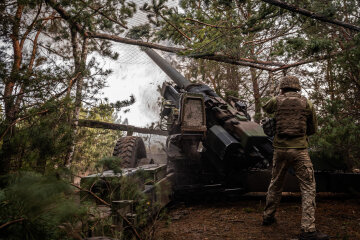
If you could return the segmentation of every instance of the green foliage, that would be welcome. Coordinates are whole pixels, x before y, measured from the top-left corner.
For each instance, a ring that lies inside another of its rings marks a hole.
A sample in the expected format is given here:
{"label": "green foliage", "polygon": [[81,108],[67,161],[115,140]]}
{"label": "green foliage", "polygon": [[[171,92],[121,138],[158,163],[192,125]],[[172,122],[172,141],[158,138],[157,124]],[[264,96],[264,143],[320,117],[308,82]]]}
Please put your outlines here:
{"label": "green foliage", "polygon": [[150,37],[150,33],[151,27],[150,29],[150,24],[145,24],[143,25],[135,26],[129,30],[129,31],[126,36],[133,39],[142,39],[140,38],[149,39]]}
{"label": "green foliage", "polygon": [[[115,59],[119,56],[112,48],[111,42],[104,40],[84,39],[81,33],[74,32],[66,21],[60,17],[56,11],[41,1],[30,1],[26,0],[8,4],[0,3],[1,26],[0,37],[2,44],[0,50],[0,86],[3,96],[1,106],[5,106],[5,113],[0,120],[0,135],[4,140],[0,154],[7,166],[5,172],[9,171],[8,166],[10,162],[14,170],[24,167],[32,168],[41,164],[39,172],[44,172],[45,166],[51,162],[50,167],[64,165],[65,155],[72,156],[70,149],[74,143],[75,133],[72,123],[78,114],[78,110],[85,101],[89,106],[98,105],[100,89],[104,87],[106,77],[112,72],[105,69],[98,62],[99,56]],[[127,19],[133,16],[136,11],[136,6],[135,2],[113,0],[105,1],[92,0],[88,1],[78,0],[74,1],[62,0],[56,3],[64,7],[69,15],[69,21],[79,23],[85,31],[108,31],[114,34],[120,34],[124,31]],[[136,101],[132,96],[130,100],[106,105],[118,109]],[[14,49],[13,41],[20,41],[22,38],[21,49]],[[36,111],[48,109],[46,114],[37,115]],[[16,58],[20,59],[16,67],[12,67]],[[14,17],[18,10],[20,18]],[[36,136],[33,142],[30,135]],[[67,162],[71,157],[66,157]],[[10,36],[16,36],[17,40]]]}
{"label": "green foliage", "polygon": [[104,157],[96,163],[95,167],[97,170],[99,172],[107,170],[113,170],[114,174],[121,173],[121,169],[120,167],[121,163],[121,159],[120,159],[117,157]]}
{"label": "green foliage", "polygon": [[323,52],[329,52],[334,49],[334,45],[332,40],[328,39],[311,39],[307,45],[306,50],[308,53],[309,54],[315,54]]}
{"label": "green foliage", "polygon": [[360,149],[359,145],[360,137],[360,126],[356,120],[343,114],[344,104],[340,101],[336,101],[334,102],[328,102],[326,106],[326,113],[324,116],[320,116],[319,120],[320,128],[319,132],[311,138],[312,154],[312,158],[315,162],[315,167],[317,164],[319,168],[330,170],[335,169],[352,170],[352,168],[360,168]]}
{"label": "green foliage", "polygon": [[[132,227],[138,230],[138,232],[142,232],[141,228],[143,228],[148,222],[157,206],[151,202],[151,197],[146,195],[143,191],[144,184],[154,184],[150,176],[144,171],[137,171],[135,175],[130,173],[128,176],[122,176],[122,172],[119,168],[119,163],[122,159],[114,158],[105,158],[98,162],[97,166],[100,171],[96,176],[93,176],[82,179],[81,187],[92,192],[92,194],[87,194],[85,191],[81,198],[83,202],[96,202],[103,204],[99,199],[94,198],[93,194],[110,204],[113,204],[113,201],[126,200],[131,200],[133,201],[129,210],[135,214],[136,218]],[[105,169],[114,171],[111,173],[107,172],[104,176],[101,171]],[[108,236],[115,234],[109,231],[105,234]],[[143,234],[147,234],[144,231]]]}
{"label": "green foliage", "polygon": [[[122,176],[122,171],[120,167],[121,159],[114,157],[105,157],[96,163],[96,168],[98,172],[95,177],[84,178],[81,183],[82,188],[87,189],[94,192],[97,196],[109,202],[110,203],[115,200],[127,200],[142,201],[143,199],[147,199],[145,195],[142,192],[141,186],[148,181],[150,176],[143,171],[137,171],[135,175],[130,174],[129,176],[125,177]],[[110,175],[102,175],[104,170],[108,171],[111,170]],[[90,195],[85,199],[92,201],[96,200]]]}
{"label": "green foliage", "polygon": [[[108,169],[112,169],[116,166],[112,162],[114,158],[107,158],[108,156],[112,156],[114,146],[118,138],[121,137],[122,132],[106,129],[80,128],[76,137],[76,145],[73,163],[72,166],[73,171],[80,172],[93,171],[96,169],[95,164],[99,169],[103,164],[102,160],[109,164]],[[95,120],[112,123],[118,120],[114,116],[114,109],[108,104],[104,104],[97,107],[95,107],[83,110],[80,114],[80,118]],[[97,163],[100,159],[102,163]],[[116,171],[120,171],[120,169],[116,169]]]}
{"label": "green foliage", "polygon": [[[99,174],[98,177],[87,178],[82,182],[81,187],[80,202],[78,194],[70,184],[60,179],[60,171],[50,175],[41,175],[31,172],[21,172],[8,176],[7,181],[7,186],[0,190],[0,205],[1,209],[0,214],[0,235],[6,239],[82,239],[88,236],[90,232],[95,235],[99,235],[120,238],[127,235],[129,231],[114,230],[112,215],[108,215],[110,209],[101,208],[94,205],[94,200],[99,202],[100,198],[110,204],[112,209],[112,201],[117,200],[134,200],[131,205],[129,211],[135,214],[134,224],[130,227],[135,229],[141,234],[146,235],[147,233],[141,230],[152,216],[154,207],[146,195],[142,191],[142,187],[143,181],[147,182],[149,177],[143,172],[138,173],[136,177],[134,176],[123,177],[118,175],[103,177]],[[108,164],[111,159],[104,159],[103,163]],[[104,206],[104,201],[100,203]]]}
{"label": "green foliage", "polygon": [[287,40],[287,44],[289,44],[293,50],[294,49],[295,51],[299,51],[301,50],[305,47],[306,43],[306,40],[303,38],[298,37],[296,38],[292,38]]}
{"label": "green foliage", "polygon": [[[32,108],[27,111],[26,120],[20,124],[19,124],[15,135],[10,139],[11,149],[14,149],[14,153],[11,164],[14,170],[25,169],[34,169],[41,173],[45,172],[46,164],[50,169],[56,166],[62,166],[62,159],[61,159],[69,144],[69,137],[71,126],[66,121],[66,111],[63,106],[67,106],[66,100],[64,101],[55,101],[49,102],[41,108]],[[6,129],[7,125],[2,121],[0,125],[2,129]],[[0,149],[0,154],[2,154],[3,149]]]}
{"label": "green foliage", "polygon": [[[55,175],[45,176],[29,172],[20,172],[9,177],[9,183],[7,187],[0,190],[0,204],[1,208],[0,215],[0,224],[10,223],[8,225],[0,229],[1,236],[7,239],[70,239],[69,232],[64,231],[64,227],[60,226],[73,225],[87,216],[87,208],[83,205],[82,207],[73,197],[73,190],[69,184],[59,179]],[[11,223],[13,220],[20,220],[17,222]]]}
{"label": "green foliage", "polygon": [[303,37],[297,37],[287,38],[285,42],[279,42],[275,45],[277,50],[272,54],[276,55],[285,55],[289,57],[292,56],[309,56],[321,54],[325,54],[330,52],[336,48],[334,43],[331,39],[320,37],[314,37],[310,39],[307,39]]}

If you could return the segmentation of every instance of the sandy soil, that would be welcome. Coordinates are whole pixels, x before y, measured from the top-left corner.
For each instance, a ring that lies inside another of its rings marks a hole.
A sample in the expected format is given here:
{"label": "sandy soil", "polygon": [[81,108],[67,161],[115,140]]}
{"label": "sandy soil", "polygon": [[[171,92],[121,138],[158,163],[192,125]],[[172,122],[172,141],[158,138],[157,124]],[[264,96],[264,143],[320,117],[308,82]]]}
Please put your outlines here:
{"label": "sandy soil", "polygon": [[[300,200],[299,194],[284,197],[277,213],[277,218],[278,222],[274,225],[265,227],[261,225],[262,217],[262,210],[264,207],[265,196],[259,196],[243,197],[237,200],[205,201],[193,203],[187,203],[181,202],[169,207],[168,213],[164,219],[159,222],[156,234],[156,239],[161,240],[231,240],[280,240],[297,239],[297,235],[299,231],[301,215]],[[319,230],[331,236],[331,239],[354,240],[360,240],[360,197],[336,196],[317,196],[317,202],[316,223]]]}

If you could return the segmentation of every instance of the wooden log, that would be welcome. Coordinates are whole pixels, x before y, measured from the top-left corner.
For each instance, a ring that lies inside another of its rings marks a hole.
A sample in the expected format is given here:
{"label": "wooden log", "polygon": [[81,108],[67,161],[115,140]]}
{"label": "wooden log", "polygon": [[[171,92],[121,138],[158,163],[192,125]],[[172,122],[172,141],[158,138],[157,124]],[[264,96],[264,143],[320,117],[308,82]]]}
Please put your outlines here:
{"label": "wooden log", "polygon": [[130,132],[134,132],[146,134],[152,134],[156,135],[167,136],[168,132],[167,131],[151,129],[147,128],[142,128],[129,125],[122,124],[110,123],[93,120],[91,120],[79,119],[79,121],[78,126],[82,127],[97,128],[105,129],[118,130]]}

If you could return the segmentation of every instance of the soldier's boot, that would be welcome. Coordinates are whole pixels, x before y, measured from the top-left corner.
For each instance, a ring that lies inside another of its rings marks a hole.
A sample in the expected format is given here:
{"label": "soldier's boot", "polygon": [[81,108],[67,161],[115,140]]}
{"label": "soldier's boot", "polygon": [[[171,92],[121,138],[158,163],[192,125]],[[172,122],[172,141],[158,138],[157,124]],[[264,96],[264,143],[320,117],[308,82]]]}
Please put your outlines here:
{"label": "soldier's boot", "polygon": [[299,240],[329,240],[329,236],[325,234],[318,231],[314,231],[316,232],[301,232],[299,236]]}
{"label": "soldier's boot", "polygon": [[269,226],[277,222],[276,218],[273,216],[271,217],[263,217],[263,220],[262,225],[265,226]]}

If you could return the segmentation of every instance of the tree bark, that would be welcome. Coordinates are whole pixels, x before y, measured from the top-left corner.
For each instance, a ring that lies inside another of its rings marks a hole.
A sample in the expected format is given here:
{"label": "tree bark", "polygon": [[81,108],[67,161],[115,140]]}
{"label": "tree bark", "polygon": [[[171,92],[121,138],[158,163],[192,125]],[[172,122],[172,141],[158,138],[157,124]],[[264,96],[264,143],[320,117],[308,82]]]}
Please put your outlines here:
{"label": "tree bark", "polygon": [[[81,52],[80,53],[79,47],[78,38],[76,29],[72,27],[71,30],[71,38],[73,51],[75,70],[74,74],[80,73],[77,78],[76,85],[76,91],[75,95],[74,110],[72,116],[69,123],[72,124],[71,144],[70,145],[64,161],[64,166],[70,167],[72,162],[75,150],[76,144],[76,138],[78,131],[78,122],[81,108],[82,104],[82,92],[83,88],[84,74],[86,67],[86,63],[88,47],[88,38],[84,36],[83,40]],[[69,85],[70,87],[70,82]]]}
{"label": "tree bark", "polygon": [[258,123],[260,123],[261,115],[261,103],[260,98],[261,98],[258,81],[258,78],[256,74],[256,69],[252,68],[250,68],[252,84],[253,88],[253,93],[255,106],[255,110],[254,121]]}
{"label": "tree bark", "polygon": [[[238,93],[239,91],[240,77],[236,70],[236,66],[232,65],[228,65],[226,66],[227,84],[227,88],[235,93],[239,94]],[[236,97],[238,97],[237,95]]]}
{"label": "tree bark", "polygon": [[326,64],[326,78],[328,85],[328,93],[330,96],[330,100],[333,102],[335,98],[334,89],[334,83],[332,75],[332,64],[331,59],[328,59],[327,63]]}
{"label": "tree bark", "polygon": [[15,151],[11,139],[15,131],[15,125],[11,124],[16,120],[15,105],[15,97],[13,96],[13,92],[20,70],[22,59],[22,50],[20,45],[19,36],[20,27],[21,19],[24,7],[23,5],[19,4],[14,17],[14,21],[10,37],[12,41],[14,58],[12,68],[9,79],[5,80],[4,97],[5,117],[5,121],[4,132],[1,132],[1,136],[3,136],[3,143],[1,148],[0,165],[0,175],[6,174],[10,171],[10,167],[11,161]]}

